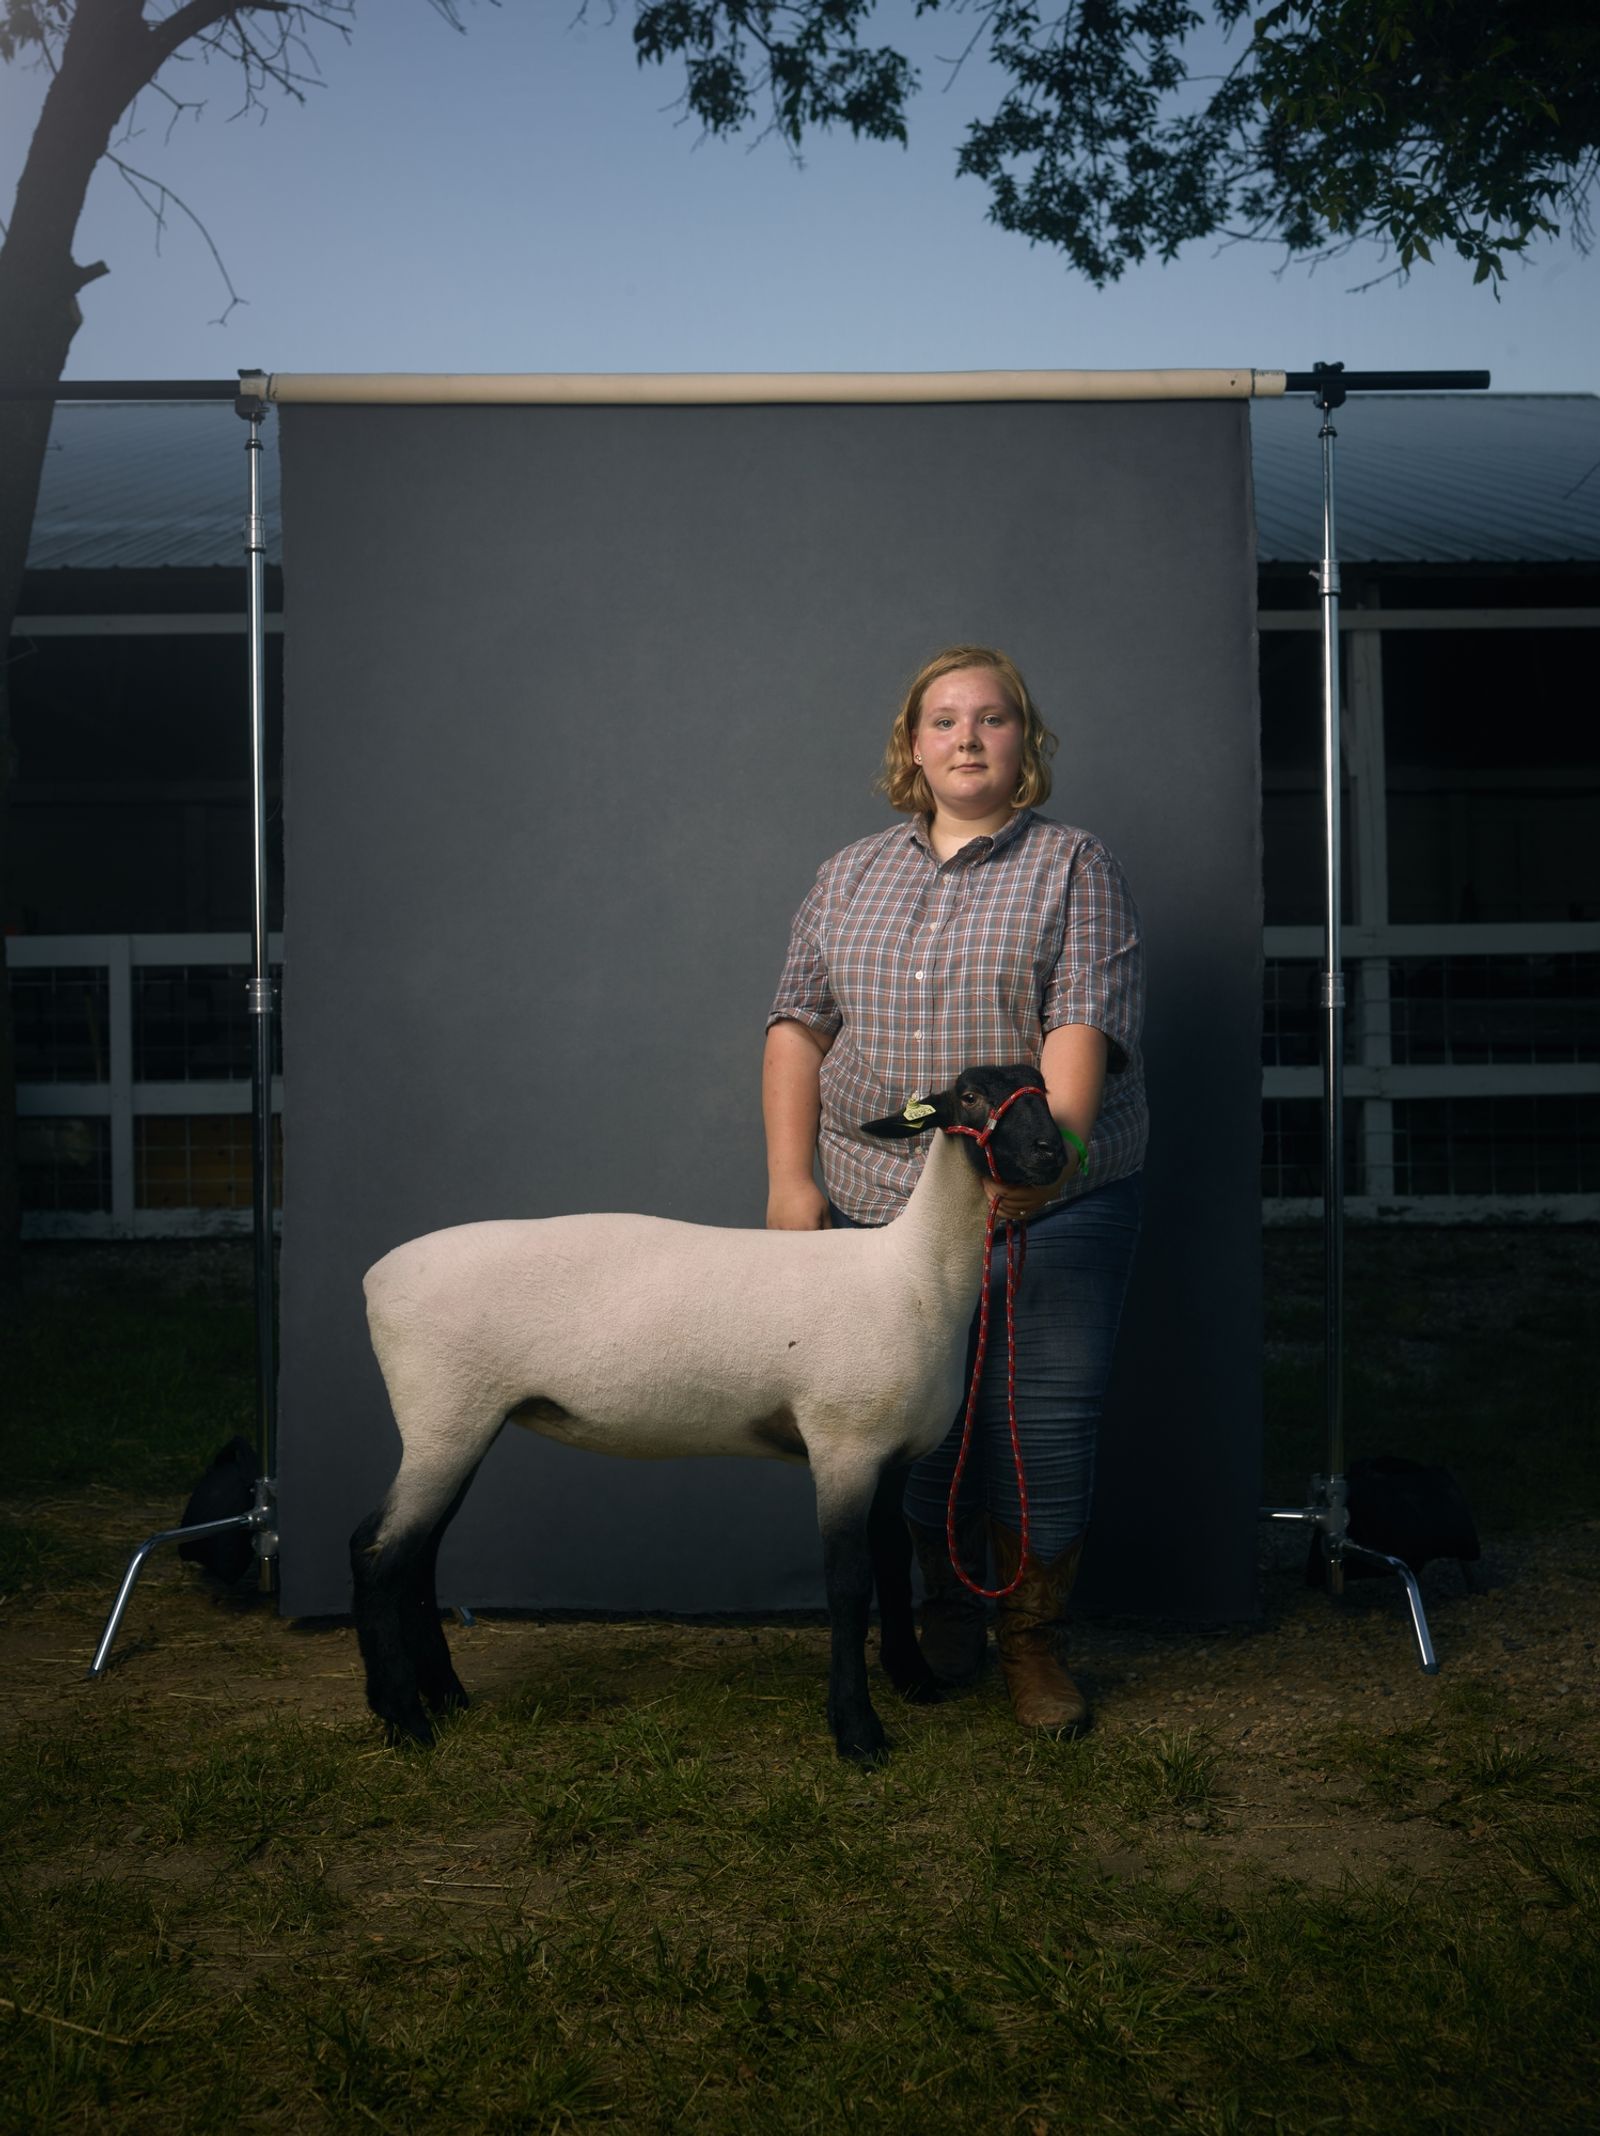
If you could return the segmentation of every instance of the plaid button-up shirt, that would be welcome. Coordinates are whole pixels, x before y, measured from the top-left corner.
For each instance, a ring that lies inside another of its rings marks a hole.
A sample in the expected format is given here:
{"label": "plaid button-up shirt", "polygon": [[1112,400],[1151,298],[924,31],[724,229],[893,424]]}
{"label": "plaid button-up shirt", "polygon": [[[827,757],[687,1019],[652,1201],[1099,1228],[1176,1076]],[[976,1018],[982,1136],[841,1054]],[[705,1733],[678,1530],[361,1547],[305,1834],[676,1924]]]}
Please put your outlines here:
{"label": "plaid button-up shirt", "polygon": [[[859,1122],[897,1112],[914,1096],[945,1087],[968,1065],[1039,1060],[1044,1033],[1068,1023],[1094,1026],[1109,1039],[1106,1091],[1090,1144],[1090,1188],[1127,1176],[1143,1164],[1148,1124],[1140,1041],[1144,986],[1137,911],[1118,862],[1094,837],[1023,809],[994,836],[979,836],[941,864],[919,817],[857,842],[824,863],[793,924],[787,959],[767,1023],[796,1020],[833,1040],[821,1066],[820,1156],[829,1198],[857,1222],[882,1223],[896,1215],[914,1188],[925,1154],[924,1142],[884,1143],[858,1134]],[[1061,1199],[1086,1191],[1076,1178]]]}

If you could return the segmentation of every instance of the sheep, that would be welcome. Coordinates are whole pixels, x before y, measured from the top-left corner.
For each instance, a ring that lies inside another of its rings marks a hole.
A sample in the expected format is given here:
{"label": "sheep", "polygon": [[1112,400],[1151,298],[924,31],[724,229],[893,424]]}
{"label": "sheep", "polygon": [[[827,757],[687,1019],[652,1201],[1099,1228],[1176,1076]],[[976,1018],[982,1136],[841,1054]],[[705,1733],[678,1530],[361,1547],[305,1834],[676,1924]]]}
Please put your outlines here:
{"label": "sheep", "polygon": [[880,1608],[880,1657],[893,1685],[908,1699],[938,1696],[913,1630],[909,1540],[899,1510],[906,1467],[942,1440],[960,1404],[967,1333],[983,1279],[987,1173],[1011,1185],[1045,1185],[1061,1176],[1064,1146],[1032,1067],[972,1067],[947,1088],[861,1130],[882,1138],[907,1138],[938,1130],[909,1204],[889,1225],[804,1232],[726,1229],[618,1213],[472,1223],[414,1239],[380,1259],[365,1276],[369,1328],[403,1444],[390,1492],[351,1536],[354,1606],[369,1704],[392,1742],[433,1740],[430,1718],[467,1704],[443,1634],[434,1583],[439,1542],[489,1447],[509,1420],[571,1445],[639,1459],[734,1454],[808,1461],[814,1482],[832,1635],[826,1714],[841,1758],[875,1761],[887,1742],[868,1690],[864,1644],[875,1576]]}

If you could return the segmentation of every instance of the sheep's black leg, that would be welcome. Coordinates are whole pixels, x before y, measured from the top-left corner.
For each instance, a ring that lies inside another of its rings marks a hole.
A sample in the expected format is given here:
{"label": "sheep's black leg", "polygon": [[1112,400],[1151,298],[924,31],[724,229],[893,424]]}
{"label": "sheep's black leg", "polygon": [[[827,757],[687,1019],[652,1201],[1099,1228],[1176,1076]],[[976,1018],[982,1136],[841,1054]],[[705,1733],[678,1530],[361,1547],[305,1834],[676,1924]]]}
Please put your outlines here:
{"label": "sheep's black leg", "polygon": [[827,1715],[840,1757],[871,1761],[882,1755],[888,1741],[868,1691],[865,1652],[872,1588],[872,1561],[868,1538],[868,1504],[859,1500],[848,1506],[834,1506],[822,1520],[825,1584],[831,1623],[831,1648]]}
{"label": "sheep's black leg", "polygon": [[903,1515],[903,1496],[908,1466],[899,1463],[886,1468],[880,1476],[869,1516],[869,1541],[880,1619],[880,1661],[899,1695],[911,1702],[935,1702],[941,1697],[940,1685],[923,1657],[916,1635],[911,1586],[912,1544]]}
{"label": "sheep's black leg", "polygon": [[356,1528],[350,1544],[353,1587],[353,1612],[366,1674],[366,1698],[371,1709],[383,1723],[390,1743],[408,1740],[427,1746],[434,1732],[421,1703],[412,1629],[417,1615],[416,1589],[419,1572],[425,1565],[431,1536],[426,1530],[391,1536],[381,1544],[377,1541],[385,1510],[379,1508]]}
{"label": "sheep's black leg", "polygon": [[354,1615],[366,1671],[367,1699],[392,1741],[432,1742],[434,1732],[423,1703],[440,1713],[466,1703],[439,1621],[434,1579],[439,1543],[504,1420],[503,1415],[463,1421],[448,1391],[432,1404],[414,1403],[396,1413],[404,1441],[401,1465],[383,1506],[359,1526],[351,1540]]}
{"label": "sheep's black leg", "polygon": [[470,1475],[426,1540],[402,1617],[402,1634],[422,1698],[436,1715],[464,1709],[470,1701],[454,1670],[442,1626],[436,1587],[437,1558],[444,1534],[460,1508],[472,1479]]}

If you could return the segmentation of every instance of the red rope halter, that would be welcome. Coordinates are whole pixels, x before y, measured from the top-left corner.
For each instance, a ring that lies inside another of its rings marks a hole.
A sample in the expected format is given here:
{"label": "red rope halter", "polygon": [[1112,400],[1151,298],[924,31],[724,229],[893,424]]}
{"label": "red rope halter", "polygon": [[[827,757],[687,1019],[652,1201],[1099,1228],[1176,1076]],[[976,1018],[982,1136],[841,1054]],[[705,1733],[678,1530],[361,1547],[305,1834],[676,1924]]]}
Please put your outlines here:
{"label": "red rope halter", "polygon": [[[976,1353],[964,1418],[960,1448],[947,1502],[946,1538],[951,1567],[967,1590],[984,1599],[1002,1599],[1020,1587],[1028,1569],[1029,1510],[1015,1409],[1015,1348],[1014,1303],[1026,1256],[1026,1233],[1020,1222],[1006,1220],[1007,1417],[1020,1509],[1020,1553],[1017,1573],[1006,1586],[987,1590],[969,1575],[960,1559],[956,1523],[960,1486],[969,1455],[988,1337],[991,1254],[997,1215],[997,1200],[990,1199],[987,1212]],[[984,1152],[992,1177],[1000,1179],[990,1145],[995,1128],[1008,1109],[1025,1094],[1047,1098],[1047,1092],[1038,1086],[1023,1086],[1006,1097],[991,1113],[983,1130],[957,1124],[944,1131],[974,1139]]]}

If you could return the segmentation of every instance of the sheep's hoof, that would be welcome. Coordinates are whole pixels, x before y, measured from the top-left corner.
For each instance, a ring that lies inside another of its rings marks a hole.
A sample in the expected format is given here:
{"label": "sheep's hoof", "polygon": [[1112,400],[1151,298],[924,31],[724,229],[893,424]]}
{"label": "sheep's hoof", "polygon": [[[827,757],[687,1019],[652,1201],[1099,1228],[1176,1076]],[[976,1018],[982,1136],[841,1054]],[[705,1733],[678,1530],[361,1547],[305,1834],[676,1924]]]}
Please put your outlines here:
{"label": "sheep's hoof", "polygon": [[428,1705],[436,1715],[447,1716],[466,1710],[471,1703],[468,1693],[453,1672],[448,1670],[445,1681],[426,1687],[424,1693]]}
{"label": "sheep's hoof", "polygon": [[877,1715],[870,1710],[861,1722],[836,1732],[836,1749],[840,1758],[863,1765],[875,1765],[882,1762],[889,1754],[889,1739]]}
{"label": "sheep's hoof", "polygon": [[910,1704],[929,1704],[942,1702],[945,1689],[930,1675],[927,1679],[917,1678],[907,1681],[894,1681],[894,1688],[904,1702]]}
{"label": "sheep's hoof", "polygon": [[862,1771],[872,1771],[882,1768],[890,1762],[891,1746],[886,1736],[883,1743],[876,1748],[848,1747],[842,1743],[837,1746],[839,1757]]}
{"label": "sheep's hoof", "polygon": [[435,1739],[435,1732],[419,1701],[414,1701],[399,1717],[383,1716],[386,1742],[392,1748],[431,1748]]}
{"label": "sheep's hoof", "polygon": [[881,1665],[898,1695],[907,1703],[938,1703],[944,1694],[941,1686],[914,1641],[907,1651],[883,1651],[880,1655]]}

